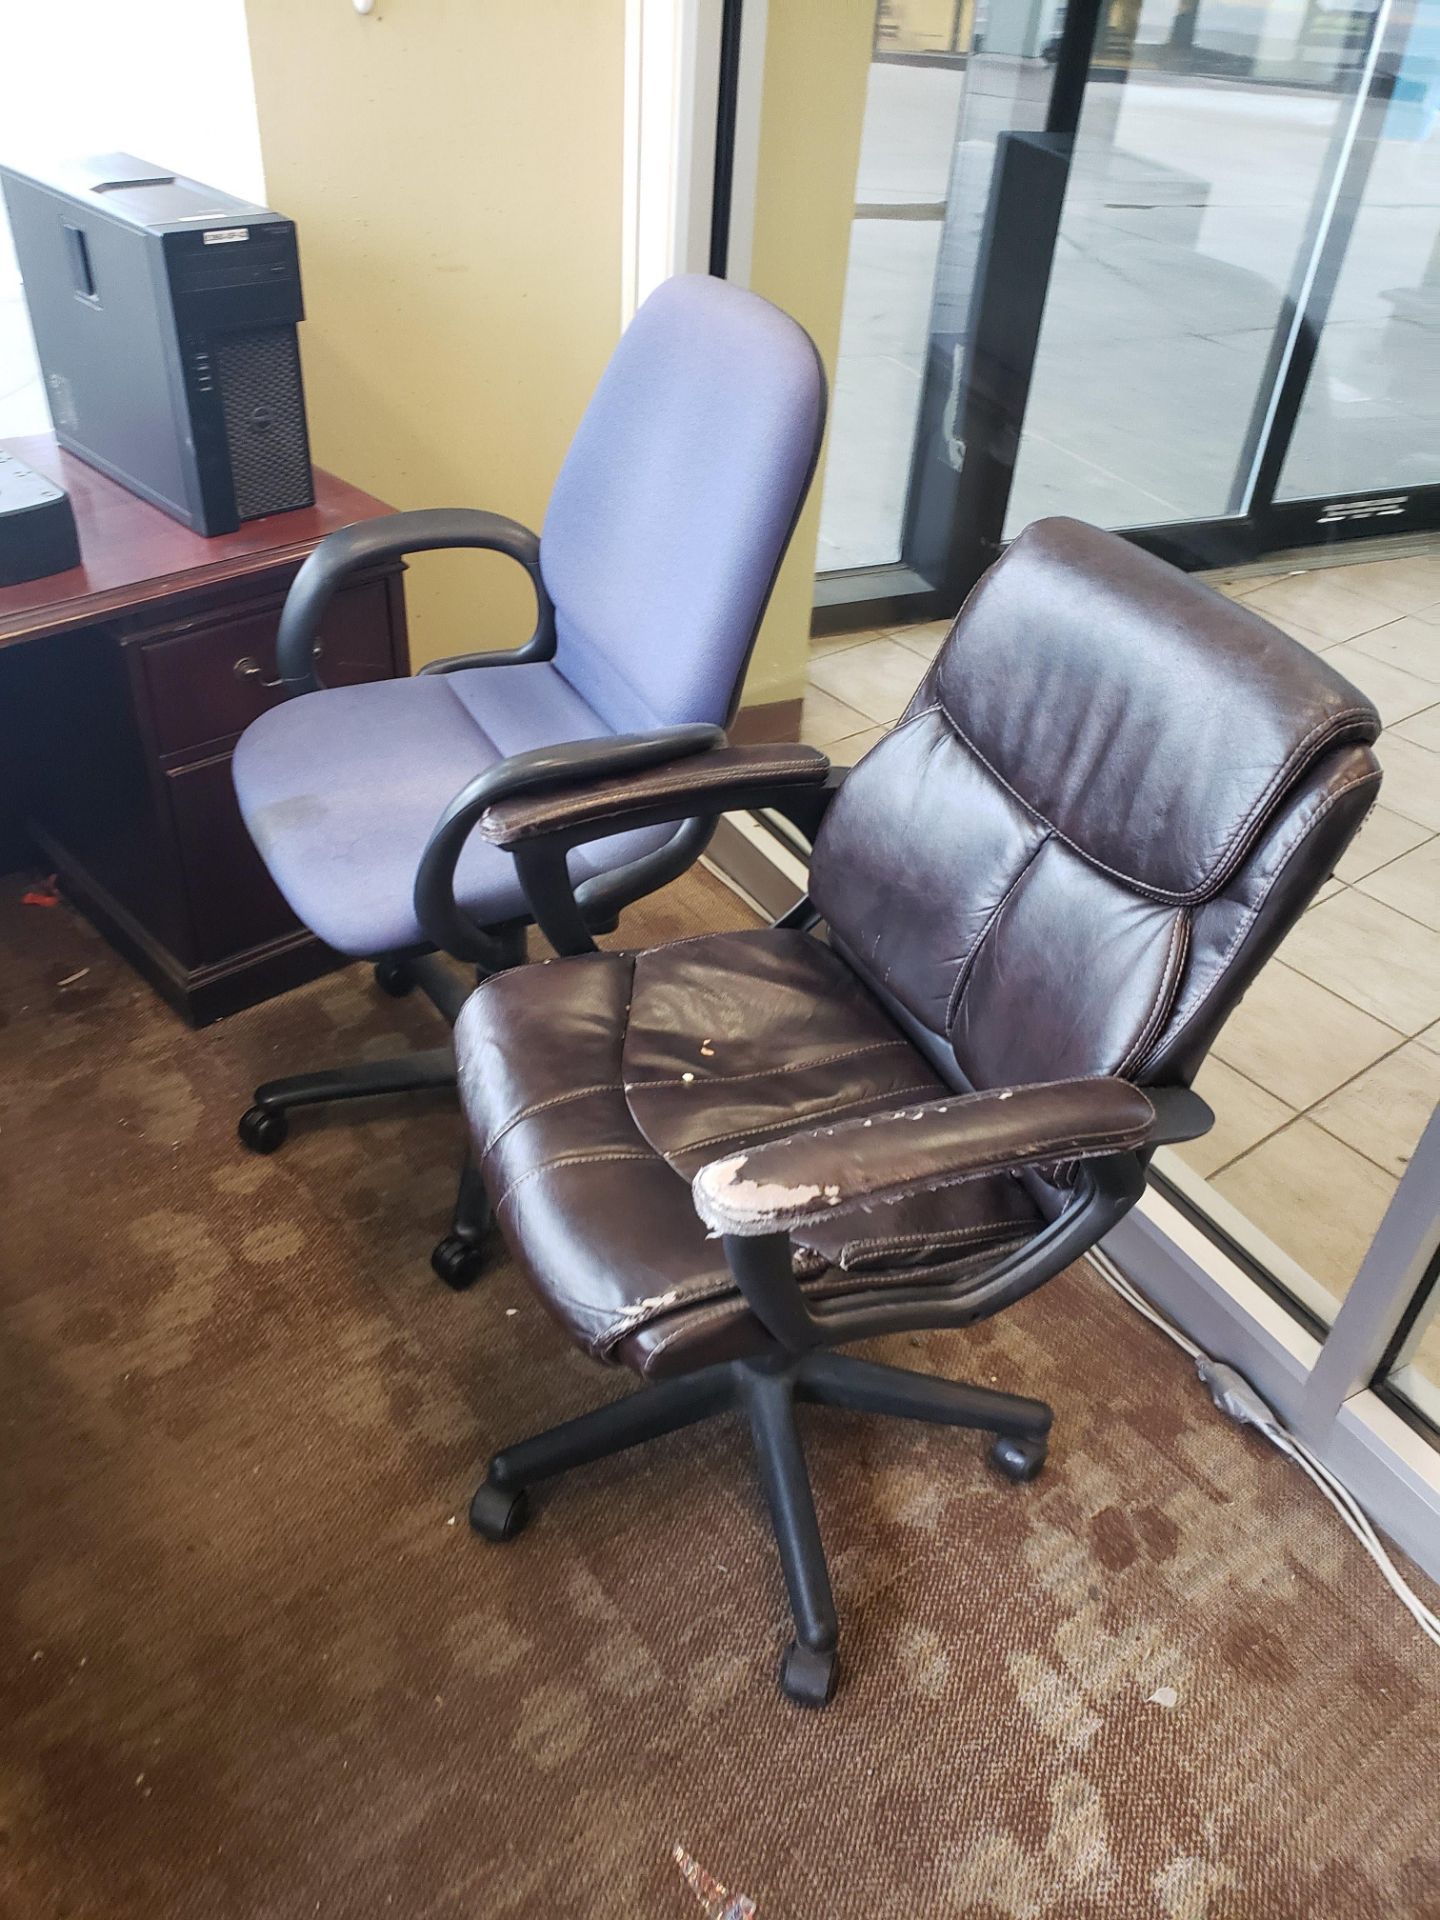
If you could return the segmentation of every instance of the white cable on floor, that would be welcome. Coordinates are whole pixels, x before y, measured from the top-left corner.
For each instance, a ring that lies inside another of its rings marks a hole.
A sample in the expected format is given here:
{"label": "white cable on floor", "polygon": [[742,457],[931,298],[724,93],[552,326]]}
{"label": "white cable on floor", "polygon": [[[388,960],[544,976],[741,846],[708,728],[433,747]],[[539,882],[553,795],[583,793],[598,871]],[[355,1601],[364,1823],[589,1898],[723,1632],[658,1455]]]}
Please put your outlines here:
{"label": "white cable on floor", "polygon": [[1104,1253],[1092,1251],[1088,1257],[1115,1292],[1192,1358],[1217,1407],[1239,1423],[1253,1426],[1308,1475],[1372,1558],[1386,1582],[1431,1642],[1440,1646],[1440,1617],[1411,1589],[1389,1555],[1369,1519],[1348,1490],[1303,1442],[1286,1430],[1273,1410],[1236,1370],[1211,1358],[1148,1302]]}

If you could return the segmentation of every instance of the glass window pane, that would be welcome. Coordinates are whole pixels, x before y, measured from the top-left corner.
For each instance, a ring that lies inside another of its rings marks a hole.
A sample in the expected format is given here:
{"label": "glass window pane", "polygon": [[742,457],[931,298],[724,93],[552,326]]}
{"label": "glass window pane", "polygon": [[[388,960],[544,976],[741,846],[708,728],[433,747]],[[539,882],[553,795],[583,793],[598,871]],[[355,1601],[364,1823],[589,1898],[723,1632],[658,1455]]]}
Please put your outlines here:
{"label": "glass window pane", "polygon": [[1436,1429],[1440,1429],[1440,1275],[1430,1282],[1413,1323],[1405,1337],[1385,1383]]}
{"label": "glass window pane", "polygon": [[[1212,1134],[1157,1158],[1157,1165],[1323,1322],[1333,1321],[1440,1101],[1440,811],[1429,824],[1400,809],[1440,805],[1440,753],[1410,738],[1402,721],[1376,748],[1385,773],[1378,804],[1338,865],[1336,874],[1256,981],[1221,1033],[1195,1084],[1218,1114]],[[1440,618],[1440,545],[1429,552],[1285,576],[1278,582],[1254,576],[1235,582],[1271,612],[1270,597],[1336,589],[1358,619],[1375,619],[1372,632],[1325,651],[1366,685],[1371,657],[1360,649],[1396,627],[1392,601],[1409,589]],[[1436,682],[1419,682],[1422,711],[1440,722],[1440,629],[1434,625]],[[1427,622],[1411,614],[1408,625],[1424,632]]]}
{"label": "glass window pane", "polygon": [[1221,517],[1240,505],[1252,420],[1269,398],[1272,352],[1302,270],[1316,203],[1334,168],[1334,136],[1353,94],[1357,53],[1344,37],[1318,31],[1316,12],[1281,1],[1252,6],[1145,0],[1130,40],[1117,32],[1115,9],[1100,36],[1086,92],[1005,530],[1010,538],[1040,514],[1065,512],[1109,527]]}
{"label": "glass window pane", "polygon": [[1278,488],[1286,500],[1440,483],[1440,7],[1419,8],[1381,127]]}
{"label": "glass window pane", "polygon": [[[876,18],[876,54],[869,75],[822,502],[818,571],[892,563],[901,557],[903,523],[919,415],[937,261],[965,72],[960,63],[894,57],[941,30],[936,7],[881,5]],[[943,7],[947,29],[954,9]]]}

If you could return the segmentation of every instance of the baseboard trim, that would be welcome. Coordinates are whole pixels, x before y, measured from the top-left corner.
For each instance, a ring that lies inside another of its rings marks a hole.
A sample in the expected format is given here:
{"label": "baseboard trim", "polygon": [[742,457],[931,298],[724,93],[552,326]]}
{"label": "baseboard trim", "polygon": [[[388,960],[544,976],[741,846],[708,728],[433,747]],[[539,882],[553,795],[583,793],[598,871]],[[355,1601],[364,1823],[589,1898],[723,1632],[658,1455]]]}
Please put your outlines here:
{"label": "baseboard trim", "polygon": [[799,739],[803,699],[798,698],[743,707],[728,731],[733,744],[746,745],[795,742]]}

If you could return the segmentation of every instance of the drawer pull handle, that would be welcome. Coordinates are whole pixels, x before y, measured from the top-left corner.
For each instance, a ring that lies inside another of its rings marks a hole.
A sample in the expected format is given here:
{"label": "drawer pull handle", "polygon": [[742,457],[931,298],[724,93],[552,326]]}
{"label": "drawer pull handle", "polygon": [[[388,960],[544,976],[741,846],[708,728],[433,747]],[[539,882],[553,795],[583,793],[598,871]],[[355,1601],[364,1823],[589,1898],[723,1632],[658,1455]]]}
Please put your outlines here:
{"label": "drawer pull handle", "polygon": [[[232,671],[237,680],[253,682],[265,690],[278,689],[285,684],[281,677],[266,678],[262,667],[253,656],[242,656],[235,661]],[[312,658],[319,660],[322,656],[322,646],[318,643],[312,648]]]}
{"label": "drawer pull handle", "polygon": [[267,679],[260,664],[251,656],[243,656],[235,661],[233,671],[236,678],[242,681],[254,681],[267,690],[280,687],[284,682],[279,678]]}

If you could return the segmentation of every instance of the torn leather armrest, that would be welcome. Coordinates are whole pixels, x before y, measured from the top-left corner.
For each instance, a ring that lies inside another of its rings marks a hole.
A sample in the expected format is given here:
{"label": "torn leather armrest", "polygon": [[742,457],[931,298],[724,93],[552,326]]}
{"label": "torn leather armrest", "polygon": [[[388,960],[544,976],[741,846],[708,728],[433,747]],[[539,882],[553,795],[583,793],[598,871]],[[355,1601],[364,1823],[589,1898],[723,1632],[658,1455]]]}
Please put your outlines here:
{"label": "torn leather armrest", "polygon": [[467,548],[499,552],[515,560],[529,575],[538,601],[535,631],[522,647],[502,652],[482,653],[436,662],[422,671],[451,671],[461,667],[521,664],[553,657],[556,644],[554,609],[540,573],[540,539],[532,531],[502,515],[466,508],[445,508],[396,513],[352,525],[326,536],[302,564],[290,588],[281,616],[277,641],[277,672],[289,695],[312,691],[322,683],[314,667],[319,630],[334,594],[358,573],[415,552]]}
{"label": "torn leather armrest", "polygon": [[414,894],[415,912],[430,943],[455,957],[491,968],[498,964],[496,943],[461,909],[455,894],[455,869],[467,839],[490,809],[501,803],[593,781],[641,773],[725,746],[725,733],[717,726],[698,724],[667,728],[644,734],[609,736],[554,745],[507,757],[482,773],[450,801],[432,833],[419,863]]}
{"label": "torn leather armrest", "polygon": [[921,1191],[1026,1166],[1040,1166],[1146,1151],[1168,1142],[1198,1137],[1213,1123],[1213,1113],[1199,1096],[1185,1088],[1143,1089],[1117,1077],[1094,1077],[983,1091],[794,1134],[706,1165],[691,1183],[697,1212],[712,1232],[737,1237],[783,1234],[823,1218],[834,1209],[897,1199]]}

